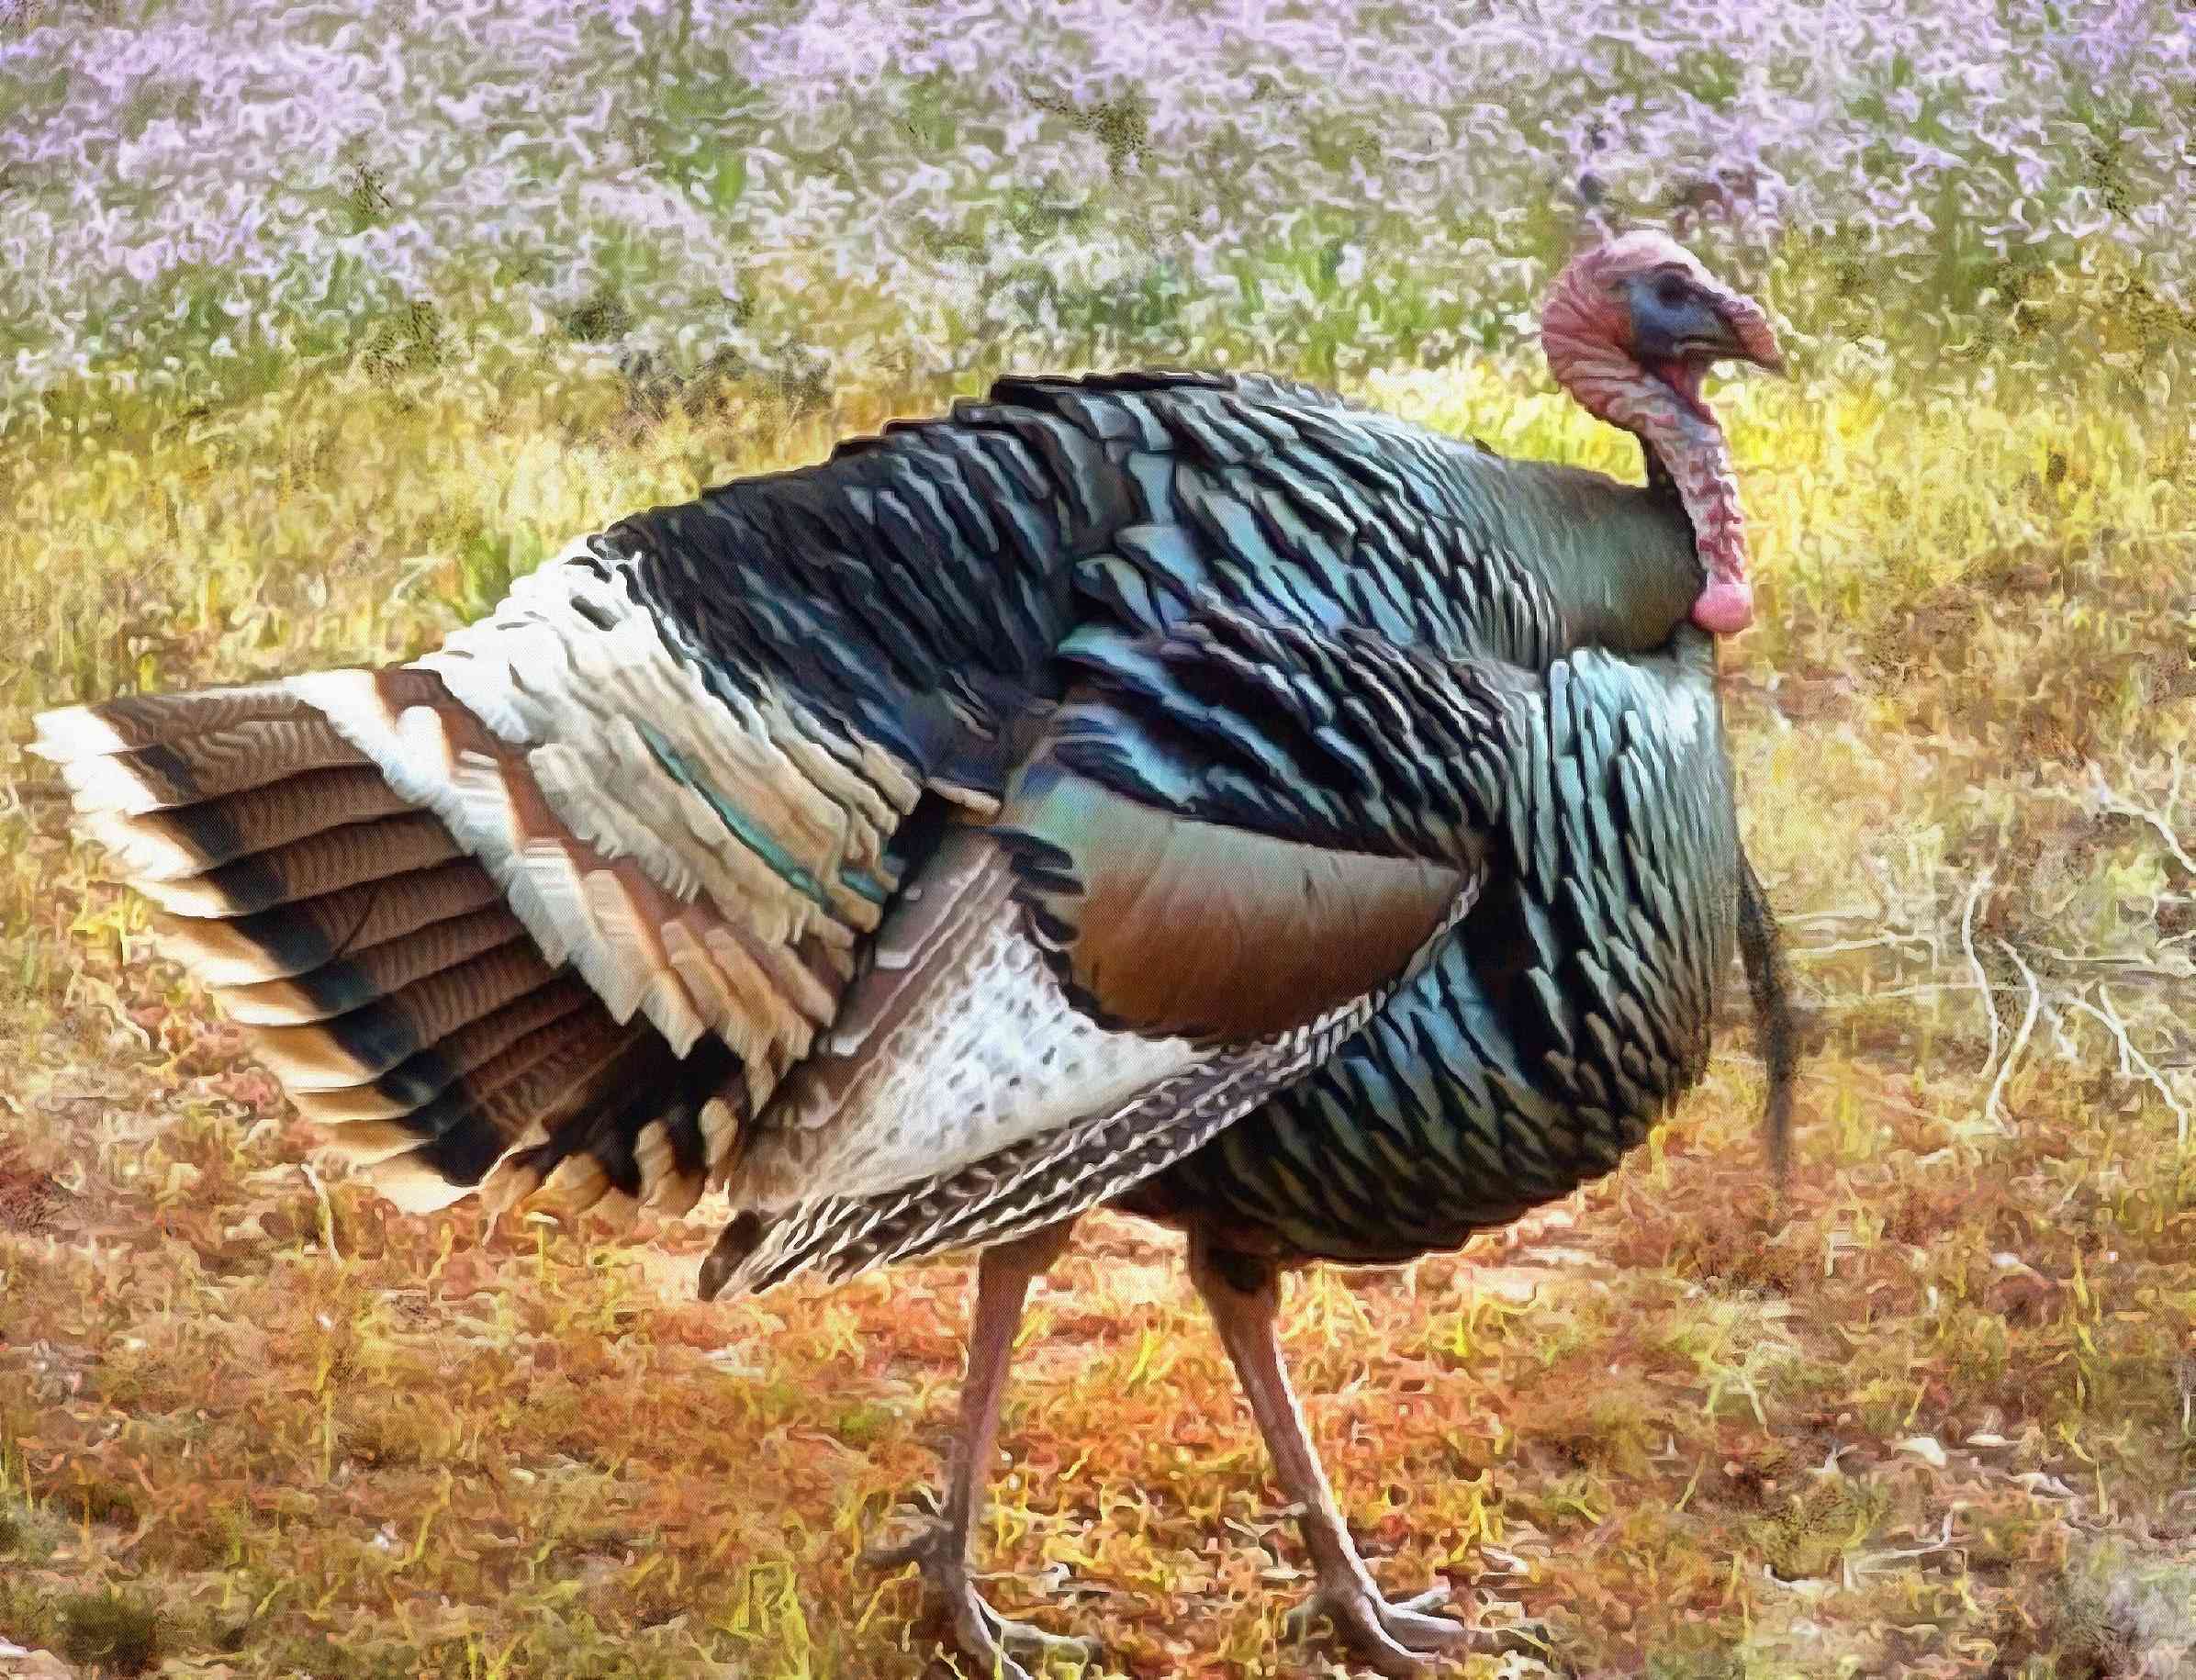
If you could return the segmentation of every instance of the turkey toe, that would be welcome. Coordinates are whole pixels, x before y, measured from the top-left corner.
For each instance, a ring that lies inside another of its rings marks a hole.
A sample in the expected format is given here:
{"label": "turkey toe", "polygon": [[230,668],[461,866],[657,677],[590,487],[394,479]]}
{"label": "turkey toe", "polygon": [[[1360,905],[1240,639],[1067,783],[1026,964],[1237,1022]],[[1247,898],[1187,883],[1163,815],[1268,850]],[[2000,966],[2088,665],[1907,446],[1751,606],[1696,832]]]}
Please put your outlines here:
{"label": "turkey toe", "polygon": [[1321,1617],[1361,1655],[1384,1675],[1415,1676],[1429,1672],[1423,1655],[1431,1653],[1499,1655],[1514,1652],[1529,1653],[1546,1649],[1545,1630],[1536,1624],[1518,1623],[1498,1627],[1478,1627],[1451,1617],[1429,1613],[1450,1599],[1451,1588],[1443,1582],[1402,1601],[1388,1601],[1368,1582],[1320,1586],[1285,1618],[1284,1630],[1293,1641],[1305,1638]]}
{"label": "turkey toe", "polygon": [[1035,1663],[1040,1671],[1054,1661],[1086,1666],[1100,1660],[1100,1645],[1093,1639],[1059,1635],[1003,1616],[978,1593],[966,1557],[965,1538],[945,1520],[929,1519],[904,1541],[868,1549],[860,1555],[864,1566],[890,1571],[913,1563],[919,1568],[926,1604],[950,1622],[956,1647],[975,1663],[977,1673],[1004,1680],[1029,1680],[1029,1671],[1015,1661],[1016,1656]]}

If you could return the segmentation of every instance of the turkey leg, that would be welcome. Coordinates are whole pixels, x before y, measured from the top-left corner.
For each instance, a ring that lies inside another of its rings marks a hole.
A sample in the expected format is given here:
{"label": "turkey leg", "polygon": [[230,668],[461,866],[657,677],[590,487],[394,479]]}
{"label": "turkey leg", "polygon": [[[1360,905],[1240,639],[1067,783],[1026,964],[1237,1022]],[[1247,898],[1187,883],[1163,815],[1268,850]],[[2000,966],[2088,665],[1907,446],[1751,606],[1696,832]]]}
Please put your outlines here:
{"label": "turkey leg", "polygon": [[976,1672],[1003,1680],[1029,1680],[1009,1652],[1042,1662],[1053,1656],[1088,1665],[1099,1657],[1095,1641],[1060,1637],[998,1615],[975,1590],[971,1540],[996,1439],[1007,1370],[1030,1282],[1056,1260],[1066,1246],[1071,1221],[983,1250],[979,1260],[965,1379],[947,1467],[947,1490],[941,1509],[906,1542],[867,1551],[862,1561],[874,1567],[889,1569],[917,1563],[927,1596],[948,1614],[959,1648],[978,1664]]}
{"label": "turkey leg", "polygon": [[1287,1377],[1277,1331],[1279,1270],[1269,1260],[1215,1247],[1202,1233],[1193,1230],[1190,1244],[1190,1272],[1213,1317],[1269,1450],[1283,1492],[1301,1512],[1301,1531],[1316,1573],[1314,1594],[1289,1619],[1290,1637],[1300,1637],[1318,1615],[1326,1615],[1366,1660],[1383,1675],[1416,1677],[1426,1671],[1418,1652],[1497,1652],[1543,1649],[1536,1629],[1484,1630],[1427,1612],[1449,1595],[1445,1584],[1397,1604],[1382,1596],[1347,1529]]}

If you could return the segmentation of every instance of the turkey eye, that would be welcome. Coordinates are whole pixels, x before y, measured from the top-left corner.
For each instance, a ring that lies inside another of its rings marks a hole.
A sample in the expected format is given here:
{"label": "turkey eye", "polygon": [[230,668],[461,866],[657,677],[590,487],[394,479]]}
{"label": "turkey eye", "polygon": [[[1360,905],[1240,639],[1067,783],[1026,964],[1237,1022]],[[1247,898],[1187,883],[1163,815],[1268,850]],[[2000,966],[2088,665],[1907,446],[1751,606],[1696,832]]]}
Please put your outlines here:
{"label": "turkey eye", "polygon": [[1687,300],[1687,288],[1682,281],[1675,277],[1665,277],[1658,284],[1655,295],[1658,302],[1665,308],[1676,308]]}

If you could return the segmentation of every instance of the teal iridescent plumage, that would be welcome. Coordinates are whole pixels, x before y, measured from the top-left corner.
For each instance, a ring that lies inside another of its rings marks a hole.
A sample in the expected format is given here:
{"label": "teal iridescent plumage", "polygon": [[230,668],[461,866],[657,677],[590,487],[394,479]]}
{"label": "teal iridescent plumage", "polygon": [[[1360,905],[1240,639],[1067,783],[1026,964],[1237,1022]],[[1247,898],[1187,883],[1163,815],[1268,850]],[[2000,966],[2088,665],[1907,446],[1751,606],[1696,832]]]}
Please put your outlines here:
{"label": "teal iridescent plumage", "polygon": [[1730,777],[1715,700],[1713,646],[1688,626],[1668,654],[1629,662],[1576,655],[1577,679],[1552,686],[1546,703],[1571,715],[1533,736],[1529,750],[1550,756],[1550,785],[1567,779],[1579,792],[1545,830],[1549,868],[1535,860],[1543,841],[1507,828],[1506,853],[1461,935],[1335,1056],[1177,1166],[1128,1193],[1130,1208],[1178,1216],[1193,1207],[1281,1257],[1376,1263],[1450,1248],[1610,1170],[1705,1069],[1714,984],[1731,958],[1737,908],[1739,857]]}

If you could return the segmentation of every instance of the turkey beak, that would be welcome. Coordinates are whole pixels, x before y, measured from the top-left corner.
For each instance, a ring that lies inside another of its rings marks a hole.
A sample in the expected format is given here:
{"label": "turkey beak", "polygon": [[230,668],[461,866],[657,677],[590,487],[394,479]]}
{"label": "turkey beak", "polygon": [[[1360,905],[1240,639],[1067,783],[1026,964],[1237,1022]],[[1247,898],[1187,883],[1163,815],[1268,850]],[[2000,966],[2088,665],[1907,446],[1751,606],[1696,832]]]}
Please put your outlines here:
{"label": "turkey beak", "polygon": [[1690,329],[1675,345],[1678,356],[1700,368],[1733,362],[1753,366],[1778,376],[1787,375],[1787,365],[1766,311],[1751,298],[1710,282],[1695,281],[1698,306],[1693,310]]}
{"label": "turkey beak", "polygon": [[1787,366],[1766,313],[1753,299],[1729,293],[1717,299],[1717,313],[1723,330],[1713,343],[1702,347],[1714,359],[1744,363],[1778,377],[1789,376]]}
{"label": "turkey beak", "polygon": [[1776,378],[1786,379],[1790,376],[1789,368],[1780,350],[1772,338],[1765,349],[1757,353],[1744,354],[1737,358]]}

